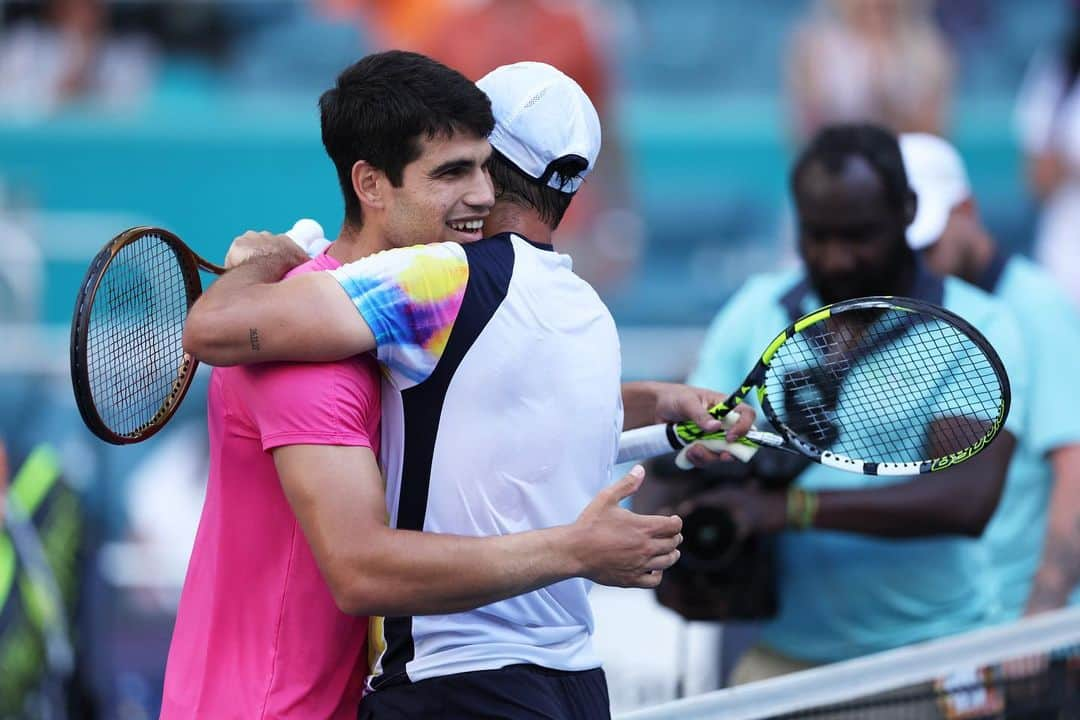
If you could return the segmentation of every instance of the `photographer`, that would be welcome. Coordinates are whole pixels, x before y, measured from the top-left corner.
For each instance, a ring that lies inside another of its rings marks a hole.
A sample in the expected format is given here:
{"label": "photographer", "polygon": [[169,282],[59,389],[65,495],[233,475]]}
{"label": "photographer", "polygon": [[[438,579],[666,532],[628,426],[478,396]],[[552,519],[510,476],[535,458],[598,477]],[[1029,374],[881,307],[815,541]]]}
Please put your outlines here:
{"label": "photographer", "polygon": [[741,471],[704,469],[642,500],[642,506],[671,507],[684,517],[683,560],[668,573],[659,600],[690,619],[767,617],[759,643],[741,658],[731,678],[738,684],[971,629],[997,621],[998,593],[985,548],[977,541],[997,505],[1023,412],[1027,368],[1016,322],[992,297],[958,280],[936,278],[925,272],[906,242],[905,231],[914,216],[916,200],[908,185],[896,137],[870,125],[837,125],[819,132],[799,157],[791,178],[804,271],[752,276],[721,311],[711,326],[690,383],[722,389],[736,384],[780,329],[824,304],[867,295],[903,295],[942,305],[962,316],[983,332],[1001,355],[1011,378],[1014,406],[1005,430],[980,457],[944,472],[910,479],[843,473],[815,464],[765,468],[774,459],[763,450]]}

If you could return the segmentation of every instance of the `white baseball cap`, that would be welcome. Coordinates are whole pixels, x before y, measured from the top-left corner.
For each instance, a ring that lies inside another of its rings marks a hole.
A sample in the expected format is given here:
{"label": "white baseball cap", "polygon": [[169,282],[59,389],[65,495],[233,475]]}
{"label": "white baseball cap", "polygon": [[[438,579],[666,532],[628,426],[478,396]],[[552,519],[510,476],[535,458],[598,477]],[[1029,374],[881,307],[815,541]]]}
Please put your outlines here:
{"label": "white baseball cap", "polygon": [[[598,115],[590,99],[573,79],[550,65],[538,62],[520,62],[496,68],[478,81],[477,85],[490,99],[496,124],[489,138],[492,146],[525,174],[537,179],[545,179],[549,186],[567,193],[577,192],[585,176],[593,169],[601,146],[601,130]],[[565,183],[548,171],[551,163],[569,156],[577,156],[586,162],[586,168]]]}
{"label": "white baseball cap", "polygon": [[971,189],[963,161],[956,149],[947,141],[937,136],[924,133],[910,133],[899,136],[899,143],[910,187],[917,195],[917,211],[913,222],[907,229],[908,245],[915,250],[920,250],[933,244],[942,236],[953,208],[971,196]]}

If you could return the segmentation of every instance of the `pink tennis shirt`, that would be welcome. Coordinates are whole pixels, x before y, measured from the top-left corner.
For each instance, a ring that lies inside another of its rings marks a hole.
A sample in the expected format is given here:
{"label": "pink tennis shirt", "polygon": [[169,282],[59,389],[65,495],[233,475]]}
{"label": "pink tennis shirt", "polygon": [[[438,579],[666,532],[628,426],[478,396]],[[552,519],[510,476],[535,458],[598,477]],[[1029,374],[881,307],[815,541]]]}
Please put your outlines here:
{"label": "pink tennis shirt", "polygon": [[[378,368],[372,358],[365,356],[340,362],[317,364],[268,364],[214,369],[211,377],[208,412],[211,461],[206,498],[180,601],[166,669],[161,716],[163,720],[211,719],[215,720],[354,719],[367,669],[366,652],[367,618],[347,616],[338,609],[280,485],[270,449],[295,444],[366,446],[378,454],[380,407]],[[341,264],[324,253],[289,274],[337,268]]]}

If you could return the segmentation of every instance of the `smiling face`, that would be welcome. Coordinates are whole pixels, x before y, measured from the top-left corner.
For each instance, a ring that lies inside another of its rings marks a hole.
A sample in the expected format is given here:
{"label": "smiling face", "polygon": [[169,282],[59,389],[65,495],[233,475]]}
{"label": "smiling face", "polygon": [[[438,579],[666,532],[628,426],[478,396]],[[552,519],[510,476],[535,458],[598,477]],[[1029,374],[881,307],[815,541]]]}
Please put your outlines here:
{"label": "smiling face", "polygon": [[799,246],[811,282],[822,301],[829,303],[867,295],[904,294],[902,286],[913,261],[905,240],[905,229],[910,219],[906,211],[889,202],[884,182],[872,166],[860,156],[848,156],[839,172],[831,172],[821,161],[813,162],[805,168],[798,179],[795,197],[799,224]]}
{"label": "smiling face", "polygon": [[494,193],[486,165],[492,150],[486,138],[456,133],[449,137],[423,138],[419,140],[421,152],[417,159],[405,166],[400,186],[385,185],[381,223],[382,234],[389,248],[445,241],[464,243],[481,239],[483,221],[494,203]]}

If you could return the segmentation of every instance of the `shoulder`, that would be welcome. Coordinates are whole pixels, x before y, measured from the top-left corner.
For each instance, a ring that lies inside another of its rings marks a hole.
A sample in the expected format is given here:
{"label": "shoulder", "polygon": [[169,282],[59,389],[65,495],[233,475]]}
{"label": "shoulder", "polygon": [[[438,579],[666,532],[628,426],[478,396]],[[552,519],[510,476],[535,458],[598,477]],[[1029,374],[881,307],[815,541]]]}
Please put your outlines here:
{"label": "shoulder", "polygon": [[985,321],[997,314],[1005,306],[1004,302],[981,289],[965,281],[950,275],[944,279],[944,287],[943,304],[945,308],[959,315],[974,324]]}
{"label": "shoulder", "polygon": [[330,273],[356,303],[364,302],[366,310],[370,312],[406,304],[428,302],[459,294],[469,278],[469,262],[461,245],[447,242],[428,245],[419,245],[386,250],[344,265]]}
{"label": "shoulder", "polygon": [[1001,357],[1014,384],[1026,387],[1028,370],[1028,352],[1021,326],[1014,311],[1008,304],[976,287],[954,277],[947,277],[945,281],[944,307],[969,323],[984,336],[991,346]]}
{"label": "shoulder", "polygon": [[1071,301],[1054,277],[1043,268],[1028,258],[1021,256],[1013,256],[1007,263],[1000,282],[999,299],[1012,305],[1030,306],[1054,314],[1060,311],[1071,313],[1072,307]]}
{"label": "shoulder", "polygon": [[1007,302],[986,292],[979,288],[955,277],[945,278],[943,304],[946,309],[961,317],[985,335],[999,352],[1007,352],[1010,348],[1022,344],[1022,336],[1016,312]]}
{"label": "shoulder", "polygon": [[744,353],[760,350],[757,346],[766,335],[774,335],[789,323],[787,315],[779,300],[802,278],[798,270],[755,275],[748,278],[722,306],[710,324],[705,336],[699,362],[714,363],[721,356],[730,357],[732,362],[743,362]]}
{"label": "shoulder", "polygon": [[1071,300],[1053,277],[1041,267],[1026,258],[1017,256],[1010,259],[999,283],[998,296],[1009,308],[1018,319],[1022,333],[1032,343],[1042,363],[1053,357],[1056,362],[1065,357],[1070,359],[1080,352],[1080,316]]}
{"label": "shoulder", "polygon": [[762,312],[780,307],[780,301],[786,293],[794,287],[804,276],[797,269],[788,271],[758,274],[748,277],[723,306],[721,312],[743,312],[755,307]]}
{"label": "shoulder", "polygon": [[342,265],[330,255],[323,253],[296,267],[289,271],[284,278],[290,278],[295,276],[323,270],[334,270]]}
{"label": "shoulder", "polygon": [[460,244],[448,242],[417,245],[384,250],[343,265],[332,272],[336,275],[352,277],[370,275],[383,275],[389,273],[420,272],[436,272],[441,269],[467,264],[466,253]]}

